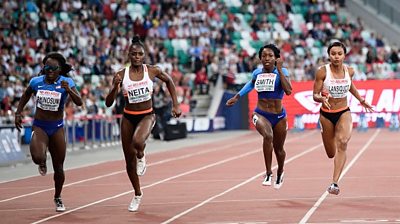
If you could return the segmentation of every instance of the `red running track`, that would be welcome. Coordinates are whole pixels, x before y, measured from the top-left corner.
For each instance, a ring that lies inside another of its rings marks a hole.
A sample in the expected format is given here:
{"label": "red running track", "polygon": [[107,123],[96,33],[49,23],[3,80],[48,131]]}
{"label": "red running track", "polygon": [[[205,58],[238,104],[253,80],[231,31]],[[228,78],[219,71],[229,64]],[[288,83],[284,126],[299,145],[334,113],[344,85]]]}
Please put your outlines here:
{"label": "red running track", "polygon": [[[389,131],[385,129],[371,129],[366,133],[354,132],[348,147],[348,160],[340,182],[341,194],[337,196],[329,195],[325,191],[331,180],[333,160],[328,159],[322,146],[320,134],[317,130],[298,133],[289,133],[285,147],[287,154],[285,170],[285,183],[280,190],[260,185],[265,171],[261,147],[261,137],[255,132],[241,136],[163,152],[148,154],[148,171],[141,179],[144,195],[139,213],[128,212],[127,208],[133,193],[125,171],[123,161],[113,161],[66,171],[66,182],[63,192],[63,198],[68,210],[63,213],[56,213],[51,199],[53,194],[52,184],[52,175],[32,177],[0,184],[0,209],[1,223],[193,223],[400,223],[400,177],[399,173],[400,143],[399,133]],[[276,170],[274,157],[274,172]]]}

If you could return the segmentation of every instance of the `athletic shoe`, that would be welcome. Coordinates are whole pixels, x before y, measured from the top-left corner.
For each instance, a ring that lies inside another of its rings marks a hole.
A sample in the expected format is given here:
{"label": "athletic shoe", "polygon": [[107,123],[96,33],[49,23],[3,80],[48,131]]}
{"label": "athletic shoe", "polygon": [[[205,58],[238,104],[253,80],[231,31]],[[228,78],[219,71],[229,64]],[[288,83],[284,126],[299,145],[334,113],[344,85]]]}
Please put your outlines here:
{"label": "athletic shoe", "polygon": [[138,211],[139,206],[143,195],[143,192],[142,195],[137,196],[137,195],[134,196],[128,208],[128,209],[130,212],[134,212]]}
{"label": "athletic shoe", "polygon": [[328,188],[328,190],[327,188],[328,193],[336,195],[338,195],[340,191],[338,184],[334,183],[332,183]]}
{"label": "athletic shoe", "polygon": [[137,159],[137,175],[141,176],[145,174],[146,170],[146,161],[145,154],[141,159]]}
{"label": "athletic shoe", "polygon": [[46,163],[44,163],[39,165],[38,164],[38,169],[39,173],[41,176],[45,176],[47,172],[47,168]]}
{"label": "athletic shoe", "polygon": [[271,174],[267,174],[266,173],[265,178],[262,183],[263,186],[270,186],[272,185],[272,181],[273,175],[271,172]]}
{"label": "athletic shoe", "polygon": [[54,202],[56,207],[56,211],[58,212],[62,212],[66,210],[66,209],[63,203],[61,198],[60,197],[58,198],[54,198]]}
{"label": "athletic shoe", "polygon": [[284,182],[284,172],[283,172],[279,175],[277,175],[277,178],[274,184],[274,188],[276,189],[280,189]]}

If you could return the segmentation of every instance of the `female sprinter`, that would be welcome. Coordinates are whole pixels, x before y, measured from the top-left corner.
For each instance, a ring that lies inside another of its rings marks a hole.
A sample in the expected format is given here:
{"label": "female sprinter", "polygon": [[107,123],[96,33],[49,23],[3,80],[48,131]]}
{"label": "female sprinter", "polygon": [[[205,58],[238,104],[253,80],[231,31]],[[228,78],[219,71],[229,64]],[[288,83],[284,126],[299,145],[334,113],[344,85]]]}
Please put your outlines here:
{"label": "female sprinter", "polygon": [[135,192],[135,194],[128,208],[129,211],[137,211],[139,207],[141,199],[143,195],[141,190],[138,176],[143,175],[146,170],[145,148],[147,140],[155,123],[155,116],[152,105],[153,81],[156,77],[165,83],[171,96],[173,105],[172,112],[172,117],[179,117],[181,113],[178,102],[174,83],[170,76],[164,72],[158,67],[144,64],[145,56],[145,48],[137,35],[132,40],[128,55],[130,60],[130,65],[115,74],[113,82],[113,86],[106,98],[106,104],[109,108],[113,103],[121,87],[125,97],[125,105],[123,117],[121,123],[121,138],[126,164],[126,170]]}
{"label": "female sprinter", "polygon": [[240,97],[248,93],[254,88],[258,93],[258,99],[257,106],[253,114],[252,120],[257,130],[263,138],[263,151],[266,170],[265,178],[262,183],[265,186],[271,186],[273,176],[271,167],[272,161],[272,151],[274,151],[277,159],[278,166],[277,177],[274,183],[275,189],[279,189],[283,184],[284,170],[284,166],[286,154],[284,150],[284,144],[287,133],[287,123],[286,112],[282,104],[283,94],[290,95],[292,91],[292,87],[290,82],[288,70],[282,67],[283,61],[280,57],[280,51],[274,44],[268,44],[259,49],[258,55],[263,67],[255,69],[252,74],[252,79],[233,97],[227,101],[226,106],[232,106],[238,101]]}
{"label": "female sprinter", "polygon": [[334,42],[328,46],[327,52],[331,63],[322,66],[317,70],[313,89],[313,97],[314,101],[322,103],[320,111],[320,122],[322,139],[328,158],[334,158],[334,166],[333,179],[331,184],[327,190],[330,194],[338,195],[340,191],[338,184],[339,179],[346,161],[346,156],[347,144],[350,140],[352,129],[352,119],[347,99],[348,91],[352,94],[368,112],[373,112],[372,108],[359,93],[352,81],[354,70],[350,67],[343,64],[346,54],[346,48],[342,42]]}
{"label": "female sprinter", "polygon": [[81,106],[83,103],[81,98],[75,87],[73,80],[67,75],[72,69],[71,65],[67,64],[66,60],[62,54],[55,52],[51,52],[42,61],[44,65],[40,76],[32,78],[21,99],[15,113],[15,124],[19,131],[22,127],[22,113],[23,109],[33,94],[36,96],[36,109],[32,126],[32,136],[30,144],[30,151],[33,162],[38,165],[39,173],[44,176],[47,171],[46,161],[47,155],[46,150],[50,151],[54,173],[55,190],[54,199],[56,207],[56,211],[60,212],[65,211],[65,207],[61,199],[61,193],[65,179],[63,166],[66,154],[66,144],[64,132],[64,107],[68,95],[76,105]]}

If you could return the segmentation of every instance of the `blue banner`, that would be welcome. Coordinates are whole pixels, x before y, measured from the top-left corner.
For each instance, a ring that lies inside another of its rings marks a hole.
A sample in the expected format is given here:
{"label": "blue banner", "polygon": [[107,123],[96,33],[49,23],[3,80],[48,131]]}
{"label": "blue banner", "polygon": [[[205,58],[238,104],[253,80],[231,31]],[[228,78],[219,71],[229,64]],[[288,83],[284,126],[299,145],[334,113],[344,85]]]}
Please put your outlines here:
{"label": "blue banner", "polygon": [[17,136],[16,134],[8,131],[2,131],[0,135],[0,165],[4,165],[11,164],[17,162],[26,160],[26,156],[24,151],[22,150],[18,141]]}

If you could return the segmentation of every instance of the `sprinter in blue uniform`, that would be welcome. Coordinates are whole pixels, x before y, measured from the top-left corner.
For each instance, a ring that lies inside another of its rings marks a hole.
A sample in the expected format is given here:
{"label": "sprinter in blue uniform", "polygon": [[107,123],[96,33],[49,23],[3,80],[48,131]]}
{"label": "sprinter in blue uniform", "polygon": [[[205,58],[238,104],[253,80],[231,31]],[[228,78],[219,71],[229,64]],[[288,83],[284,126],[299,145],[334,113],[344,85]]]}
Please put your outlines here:
{"label": "sprinter in blue uniform", "polygon": [[51,156],[54,172],[55,191],[54,200],[56,207],[56,211],[60,212],[65,211],[65,207],[61,199],[61,193],[65,179],[63,166],[66,154],[66,145],[64,131],[64,106],[68,97],[78,106],[82,106],[82,100],[76,89],[73,80],[67,75],[72,69],[71,65],[67,64],[64,56],[56,52],[51,52],[43,60],[43,67],[40,75],[31,79],[29,84],[21,98],[15,114],[15,126],[21,131],[22,125],[23,109],[33,94],[35,95],[36,107],[32,129],[32,136],[30,144],[30,151],[33,162],[38,165],[39,172],[43,177],[47,172],[46,157],[47,159],[47,149]]}
{"label": "sprinter in blue uniform", "polygon": [[272,185],[273,172],[271,168],[272,160],[272,151],[274,151],[276,156],[278,165],[277,176],[274,182],[274,188],[278,189],[283,185],[284,169],[284,165],[286,154],[284,148],[284,144],[287,133],[287,123],[286,112],[282,104],[283,94],[290,95],[292,91],[292,87],[290,82],[288,70],[282,67],[283,61],[280,57],[280,50],[273,44],[268,44],[259,49],[258,55],[263,67],[255,69],[252,74],[252,79],[233,97],[226,102],[226,106],[232,106],[244,95],[248,93],[255,88],[258,93],[258,99],[257,106],[253,114],[252,120],[257,130],[263,136],[263,150],[266,169],[266,175],[261,185],[268,186]]}

